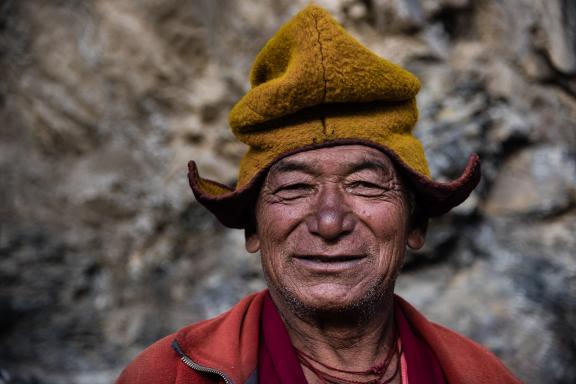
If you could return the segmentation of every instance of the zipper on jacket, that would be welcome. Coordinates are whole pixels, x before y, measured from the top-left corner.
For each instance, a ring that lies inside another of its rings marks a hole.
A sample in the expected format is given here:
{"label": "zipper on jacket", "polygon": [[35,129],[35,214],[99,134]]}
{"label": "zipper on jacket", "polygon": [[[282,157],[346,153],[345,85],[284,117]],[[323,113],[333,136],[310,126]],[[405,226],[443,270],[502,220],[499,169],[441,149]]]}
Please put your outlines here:
{"label": "zipper on jacket", "polygon": [[181,361],[186,365],[192,369],[201,372],[215,374],[219,376],[223,379],[226,384],[233,384],[233,381],[224,373],[220,371],[213,368],[203,366],[195,362],[186,355],[182,350],[175,339],[172,343],[172,347],[180,356]]}

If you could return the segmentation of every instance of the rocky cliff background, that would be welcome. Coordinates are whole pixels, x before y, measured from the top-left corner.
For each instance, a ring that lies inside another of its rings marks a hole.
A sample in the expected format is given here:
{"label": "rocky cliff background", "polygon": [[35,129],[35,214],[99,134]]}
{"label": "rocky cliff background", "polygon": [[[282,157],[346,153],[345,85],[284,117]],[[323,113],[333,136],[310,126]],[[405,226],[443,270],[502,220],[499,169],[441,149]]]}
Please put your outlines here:
{"label": "rocky cliff background", "polygon": [[[276,29],[307,2],[282,0],[2,0],[0,8],[0,383],[110,383],[129,360],[149,343],[187,324],[222,312],[246,294],[264,287],[258,257],[244,253],[242,232],[225,229],[194,201],[186,183],[186,161],[196,159],[204,175],[233,185],[238,161],[245,148],[234,140],[226,125],[227,111],[247,89],[250,61]],[[397,290],[430,317],[469,336],[490,348],[526,383],[575,383],[576,373],[576,2],[569,0],[320,0],[353,34],[374,51],[409,68],[422,79],[418,134],[425,144],[434,176],[441,179],[457,176],[471,151],[482,155],[484,175],[480,186],[466,203],[444,218],[431,223],[426,249],[409,257]]]}

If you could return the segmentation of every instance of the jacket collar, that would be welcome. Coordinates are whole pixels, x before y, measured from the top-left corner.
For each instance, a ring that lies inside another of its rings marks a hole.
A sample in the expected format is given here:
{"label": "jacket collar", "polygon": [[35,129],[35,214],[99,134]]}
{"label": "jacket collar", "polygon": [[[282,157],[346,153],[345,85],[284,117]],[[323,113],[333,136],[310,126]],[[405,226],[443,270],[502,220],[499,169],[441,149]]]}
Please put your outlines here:
{"label": "jacket collar", "polygon": [[180,349],[179,353],[184,355],[199,366],[218,371],[230,379],[235,384],[241,384],[246,383],[256,370],[257,365],[260,323],[260,318],[263,303],[267,290],[247,296],[231,309],[215,318],[197,323],[182,329],[177,333],[175,341]]}

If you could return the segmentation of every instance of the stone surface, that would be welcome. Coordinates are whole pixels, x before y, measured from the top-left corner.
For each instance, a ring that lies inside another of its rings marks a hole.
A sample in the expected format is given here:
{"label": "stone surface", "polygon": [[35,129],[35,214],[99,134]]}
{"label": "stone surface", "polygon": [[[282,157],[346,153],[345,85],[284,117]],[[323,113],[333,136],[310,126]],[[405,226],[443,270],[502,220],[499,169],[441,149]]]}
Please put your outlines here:
{"label": "stone surface", "polygon": [[[124,365],[149,343],[191,322],[219,314],[248,293],[264,288],[258,256],[245,253],[242,232],[226,230],[195,202],[186,183],[186,161],[196,159],[204,176],[233,185],[244,146],[236,143],[225,121],[230,107],[248,88],[248,69],[255,55],[280,24],[301,8],[307,1],[158,0],[0,1],[0,287],[0,383],[110,383]],[[433,176],[441,181],[458,177],[471,151],[482,155],[484,179],[469,200],[450,214],[430,222],[427,245],[418,253],[409,253],[397,290],[433,319],[489,346],[526,383],[572,383],[576,381],[576,236],[576,108],[574,6],[571,1],[516,0],[504,1],[432,0],[320,0],[358,38],[376,52],[409,68],[421,79],[419,135],[426,149]]]}
{"label": "stone surface", "polygon": [[543,47],[547,52],[552,63],[559,71],[570,74],[576,74],[576,3],[571,1],[559,0],[553,1],[540,1],[540,12],[542,12],[543,36],[545,42]]}
{"label": "stone surface", "polygon": [[562,147],[542,146],[536,146],[513,155],[503,166],[496,179],[486,203],[487,214],[491,216],[512,215],[553,215],[573,207],[576,202],[576,161],[575,152]]}

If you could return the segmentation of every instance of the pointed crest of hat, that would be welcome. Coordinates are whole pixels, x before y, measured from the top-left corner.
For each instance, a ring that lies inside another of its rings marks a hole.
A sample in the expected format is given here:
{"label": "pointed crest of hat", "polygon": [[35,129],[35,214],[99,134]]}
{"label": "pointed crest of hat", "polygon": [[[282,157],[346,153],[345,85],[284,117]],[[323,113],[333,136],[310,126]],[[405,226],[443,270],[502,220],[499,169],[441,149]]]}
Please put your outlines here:
{"label": "pointed crest of hat", "polygon": [[236,133],[256,128],[258,124],[291,114],[306,108],[328,103],[370,102],[379,100],[392,102],[408,100],[414,97],[419,90],[420,84],[416,77],[401,67],[373,53],[354,38],[325,10],[317,5],[311,4],[296,15],[275,34],[257,56],[252,68],[250,77],[252,88],[234,107],[229,116],[230,125]]}

